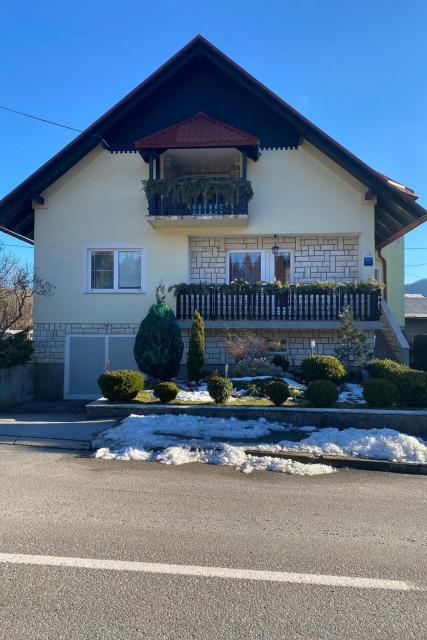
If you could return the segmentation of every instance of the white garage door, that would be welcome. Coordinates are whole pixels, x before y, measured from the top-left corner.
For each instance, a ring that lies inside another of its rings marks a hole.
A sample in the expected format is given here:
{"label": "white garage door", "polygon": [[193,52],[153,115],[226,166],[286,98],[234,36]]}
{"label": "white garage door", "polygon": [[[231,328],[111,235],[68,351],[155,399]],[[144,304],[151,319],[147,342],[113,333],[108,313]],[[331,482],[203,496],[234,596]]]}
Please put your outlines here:
{"label": "white garage door", "polygon": [[123,369],[138,370],[133,354],[135,335],[122,336],[114,335],[68,335],[66,339],[65,366],[64,399],[94,399],[100,396],[100,392],[97,381],[98,376],[106,370]]}

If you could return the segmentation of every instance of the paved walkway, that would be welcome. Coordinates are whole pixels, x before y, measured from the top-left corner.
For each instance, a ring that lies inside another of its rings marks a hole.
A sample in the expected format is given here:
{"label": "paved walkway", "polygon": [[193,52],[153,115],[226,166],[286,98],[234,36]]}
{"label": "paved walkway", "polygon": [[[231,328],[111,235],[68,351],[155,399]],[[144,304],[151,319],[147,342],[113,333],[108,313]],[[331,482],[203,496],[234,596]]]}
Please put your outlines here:
{"label": "paved walkway", "polygon": [[5,415],[0,416],[0,439],[7,443],[14,439],[34,439],[68,441],[75,443],[90,442],[95,434],[114,424],[116,420],[87,420],[85,415],[50,413],[46,414],[36,413],[25,413],[27,414]]}

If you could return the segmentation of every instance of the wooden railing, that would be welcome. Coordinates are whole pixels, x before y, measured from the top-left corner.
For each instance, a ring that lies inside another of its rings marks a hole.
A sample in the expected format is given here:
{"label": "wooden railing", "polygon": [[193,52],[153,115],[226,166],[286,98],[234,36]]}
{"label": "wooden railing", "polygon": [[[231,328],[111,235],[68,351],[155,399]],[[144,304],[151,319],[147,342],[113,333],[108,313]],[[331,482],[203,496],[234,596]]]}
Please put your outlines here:
{"label": "wooden railing", "polygon": [[205,320],[220,320],[227,321],[244,320],[323,321],[337,321],[343,308],[348,307],[352,310],[355,321],[379,321],[381,312],[381,295],[379,291],[368,292],[336,291],[317,293],[301,292],[292,287],[288,291],[279,294],[262,291],[249,294],[222,292],[220,288],[216,288],[206,293],[178,293],[176,303],[176,315],[179,320],[191,320],[195,310],[199,311]]}

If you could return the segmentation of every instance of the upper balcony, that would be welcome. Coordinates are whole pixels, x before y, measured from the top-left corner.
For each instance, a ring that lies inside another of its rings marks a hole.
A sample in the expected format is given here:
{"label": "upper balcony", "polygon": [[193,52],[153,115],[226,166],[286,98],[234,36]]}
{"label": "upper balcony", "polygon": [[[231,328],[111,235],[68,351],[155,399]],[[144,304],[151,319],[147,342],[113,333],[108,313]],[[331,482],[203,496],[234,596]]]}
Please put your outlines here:
{"label": "upper balcony", "polygon": [[153,227],[172,226],[225,226],[244,227],[248,225],[248,204],[253,194],[251,184],[247,177],[247,159],[258,160],[259,140],[255,136],[213,119],[202,112],[191,118],[139,140],[134,144],[149,166],[149,177],[143,183],[148,203],[148,220]]}

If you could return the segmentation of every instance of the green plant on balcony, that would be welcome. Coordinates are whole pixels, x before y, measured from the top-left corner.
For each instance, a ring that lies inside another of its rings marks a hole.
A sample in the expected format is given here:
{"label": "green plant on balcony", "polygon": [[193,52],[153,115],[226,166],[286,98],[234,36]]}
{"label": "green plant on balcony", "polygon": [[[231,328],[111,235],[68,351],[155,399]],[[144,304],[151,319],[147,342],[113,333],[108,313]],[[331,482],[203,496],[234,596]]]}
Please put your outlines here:
{"label": "green plant on balcony", "polygon": [[249,200],[253,197],[253,192],[251,182],[247,180],[241,179],[221,177],[207,177],[205,178],[149,179],[143,181],[143,188],[148,201],[157,196],[162,196],[181,201],[186,205],[191,205],[202,197],[212,201],[218,197],[222,198],[227,202],[232,202],[244,196]]}

